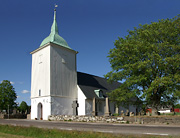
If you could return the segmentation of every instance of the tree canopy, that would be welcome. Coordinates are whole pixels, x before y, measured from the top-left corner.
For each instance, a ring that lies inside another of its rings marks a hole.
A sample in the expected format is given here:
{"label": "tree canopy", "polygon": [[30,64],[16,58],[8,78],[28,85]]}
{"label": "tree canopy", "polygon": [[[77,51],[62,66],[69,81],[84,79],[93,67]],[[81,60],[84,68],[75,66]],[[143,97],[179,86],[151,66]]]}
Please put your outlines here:
{"label": "tree canopy", "polygon": [[0,85],[0,110],[6,110],[6,112],[8,108],[10,109],[14,109],[12,108],[16,107],[16,105],[15,101],[17,97],[14,89],[11,83],[9,83],[11,82],[7,80],[3,80]]}
{"label": "tree canopy", "polygon": [[28,110],[28,106],[26,102],[24,101],[22,101],[19,107],[20,111],[23,113],[24,113]]}
{"label": "tree canopy", "polygon": [[176,108],[180,108],[180,104],[177,104],[173,107]]}
{"label": "tree canopy", "polygon": [[129,100],[136,96],[146,102],[146,104],[157,110],[161,105],[168,104],[174,104],[180,96],[180,18],[179,16],[172,19],[162,19],[157,22],[153,22],[150,24],[141,25],[133,30],[128,32],[129,34],[124,38],[119,38],[114,42],[115,48],[111,49],[108,55],[112,70],[104,76],[110,81],[124,81],[120,87],[110,93],[110,99],[119,104],[129,102],[133,103],[136,101]]}

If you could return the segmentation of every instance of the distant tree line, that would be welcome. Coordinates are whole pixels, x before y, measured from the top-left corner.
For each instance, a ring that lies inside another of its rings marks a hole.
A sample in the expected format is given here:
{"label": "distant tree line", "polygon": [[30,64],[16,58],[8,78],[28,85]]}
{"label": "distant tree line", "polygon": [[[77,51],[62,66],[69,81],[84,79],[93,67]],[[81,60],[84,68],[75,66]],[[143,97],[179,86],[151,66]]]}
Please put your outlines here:
{"label": "distant tree line", "polygon": [[0,84],[0,111],[6,110],[4,111],[8,112],[8,110],[13,111],[11,110],[16,109],[23,114],[27,111],[28,112],[29,112],[31,107],[27,105],[28,104],[24,101],[23,100],[18,108],[18,106],[16,102],[17,96],[15,90],[10,81],[6,80],[3,80]]}

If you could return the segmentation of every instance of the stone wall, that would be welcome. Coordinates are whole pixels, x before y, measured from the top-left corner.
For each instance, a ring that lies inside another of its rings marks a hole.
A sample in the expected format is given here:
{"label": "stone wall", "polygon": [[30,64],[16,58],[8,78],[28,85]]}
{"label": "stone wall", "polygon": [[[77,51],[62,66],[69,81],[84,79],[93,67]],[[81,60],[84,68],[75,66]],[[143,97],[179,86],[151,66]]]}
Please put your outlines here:
{"label": "stone wall", "polygon": [[156,117],[148,116],[136,116],[130,117],[126,116],[122,117],[118,116],[120,117],[110,116],[111,117],[100,116],[74,116],[60,115],[54,116],[52,115],[48,117],[49,122],[50,121],[65,121],[82,122],[92,122],[109,123],[123,123],[130,124],[128,123],[135,124],[163,124],[167,125],[169,124],[176,125],[180,125],[180,116],[154,116]]}
{"label": "stone wall", "polygon": [[4,114],[1,114],[0,112],[0,119],[4,119]]}
{"label": "stone wall", "polygon": [[169,124],[176,125],[180,125],[180,116],[152,116],[154,117],[150,116],[141,116],[143,117],[139,116],[141,117],[137,116],[137,117],[135,116],[133,117],[124,117],[124,121],[127,121],[131,123],[146,124]]}
{"label": "stone wall", "polygon": [[10,114],[8,118],[8,114],[0,114],[0,119],[9,119],[7,118],[12,119],[23,119],[27,118],[27,115],[20,114],[16,114],[14,115]]}
{"label": "stone wall", "polygon": [[111,123],[109,122],[120,123],[124,123],[122,122],[126,123],[125,122],[123,119],[123,117],[112,117],[96,116],[74,116],[60,115],[54,116],[52,115],[48,117],[48,120],[51,121],[67,121],[82,122],[106,122]]}
{"label": "stone wall", "polygon": [[31,114],[27,114],[27,119],[30,120],[31,120]]}

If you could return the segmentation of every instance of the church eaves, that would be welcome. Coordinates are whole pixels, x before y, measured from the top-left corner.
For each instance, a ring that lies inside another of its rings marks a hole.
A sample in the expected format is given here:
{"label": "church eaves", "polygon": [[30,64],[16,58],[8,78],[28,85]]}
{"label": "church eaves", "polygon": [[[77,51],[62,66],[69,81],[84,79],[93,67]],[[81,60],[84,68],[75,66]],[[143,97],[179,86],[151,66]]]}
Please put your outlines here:
{"label": "church eaves", "polygon": [[54,11],[54,18],[53,23],[51,27],[51,31],[50,35],[43,40],[40,46],[41,47],[50,42],[66,48],[71,49],[68,45],[66,41],[59,35],[58,28],[56,20],[56,8]]}

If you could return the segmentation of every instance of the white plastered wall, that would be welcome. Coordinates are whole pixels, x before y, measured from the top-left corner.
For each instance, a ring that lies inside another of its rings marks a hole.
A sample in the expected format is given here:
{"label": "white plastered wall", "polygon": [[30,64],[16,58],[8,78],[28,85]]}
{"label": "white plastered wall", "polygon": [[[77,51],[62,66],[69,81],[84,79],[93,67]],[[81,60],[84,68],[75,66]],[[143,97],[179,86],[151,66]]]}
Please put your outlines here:
{"label": "white plastered wall", "polygon": [[42,116],[43,120],[48,120],[48,116],[52,113],[50,112],[51,110],[51,105],[50,107],[51,102],[51,98],[49,97],[40,97],[38,98],[32,98],[31,101],[31,119],[35,120],[33,119],[37,118],[38,120],[38,104],[41,103],[42,105]]}
{"label": "white plastered wall", "polygon": [[32,62],[31,79],[31,98],[34,98],[39,96],[39,89],[41,92],[41,96],[45,96],[50,95],[50,46],[48,46],[32,54]]}
{"label": "white plastered wall", "polygon": [[59,96],[73,98],[77,98],[77,80],[76,61],[76,52],[59,46],[53,45],[50,49],[50,68],[51,72],[50,77],[51,81],[50,86],[51,92],[51,96]]}
{"label": "white plastered wall", "polygon": [[99,100],[98,100],[97,104],[97,108],[98,116],[104,115],[105,111],[105,100],[103,99]]}
{"label": "white plastered wall", "polygon": [[80,86],[77,86],[78,90],[78,105],[79,103],[78,111],[78,115],[85,115],[85,100],[86,98],[83,92],[82,91],[79,87]]}
{"label": "white plastered wall", "polygon": [[[43,116],[41,117],[45,120],[49,119],[48,118],[48,115],[50,115],[50,93],[50,46],[47,46],[41,49],[37,49],[37,51],[33,52],[32,53],[32,61],[31,80],[31,119],[39,118],[38,117],[38,104],[41,103],[42,105]],[[40,94],[39,96],[39,91],[41,91]]]}
{"label": "white plastered wall", "polygon": [[[42,102],[43,108],[44,109],[45,107],[45,110],[43,110],[43,120],[47,120],[49,115],[56,114],[63,115],[67,114],[68,115],[73,115],[73,111],[72,106],[73,101],[77,100],[77,82],[76,59],[76,52],[51,43],[48,44],[48,45],[40,48],[32,52],[32,60],[31,83],[31,119],[33,119],[38,118],[37,113],[38,115],[38,104]],[[43,103],[44,97],[49,97],[49,104],[43,105],[46,103]],[[40,95],[39,91],[41,91]]]}
{"label": "white plastered wall", "polygon": [[55,96],[57,97],[51,97],[51,104],[52,102],[51,107],[51,115],[73,115],[73,109],[72,107],[73,101],[77,100],[72,98],[66,97],[59,97]]}
{"label": "white plastered wall", "polygon": [[93,101],[90,99],[86,99],[85,102],[85,115],[92,115],[92,107]]}

